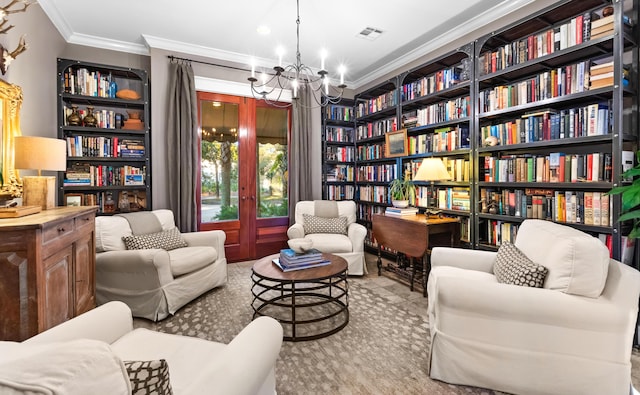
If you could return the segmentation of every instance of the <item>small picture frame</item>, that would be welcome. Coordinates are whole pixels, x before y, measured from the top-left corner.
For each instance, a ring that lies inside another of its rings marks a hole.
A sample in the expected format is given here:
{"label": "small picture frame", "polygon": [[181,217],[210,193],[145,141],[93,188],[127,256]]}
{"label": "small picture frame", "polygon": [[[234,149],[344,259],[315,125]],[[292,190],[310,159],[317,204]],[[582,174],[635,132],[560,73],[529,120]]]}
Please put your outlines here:
{"label": "small picture frame", "polygon": [[82,206],[83,196],[82,194],[65,194],[65,205],[68,206],[73,206],[77,207]]}
{"label": "small picture frame", "polygon": [[402,129],[397,131],[391,132],[385,134],[385,156],[387,157],[408,156],[407,137],[407,129]]}

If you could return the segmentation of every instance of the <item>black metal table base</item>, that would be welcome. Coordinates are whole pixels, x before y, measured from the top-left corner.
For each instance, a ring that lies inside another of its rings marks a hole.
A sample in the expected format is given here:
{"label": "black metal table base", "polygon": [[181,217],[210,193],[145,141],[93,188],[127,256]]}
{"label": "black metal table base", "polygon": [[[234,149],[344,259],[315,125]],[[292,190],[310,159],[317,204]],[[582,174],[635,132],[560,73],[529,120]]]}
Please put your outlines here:
{"label": "black metal table base", "polygon": [[[252,277],[253,282],[252,291],[252,307],[254,311],[253,318],[260,316],[269,316],[278,320],[283,326],[285,330],[284,340],[292,342],[313,340],[329,336],[343,329],[349,323],[348,296],[348,285],[346,273],[326,279],[298,281],[287,280],[280,281],[264,278],[253,272]],[[326,326],[316,331],[312,330],[314,325],[318,327]],[[289,330],[291,335],[286,335]]]}

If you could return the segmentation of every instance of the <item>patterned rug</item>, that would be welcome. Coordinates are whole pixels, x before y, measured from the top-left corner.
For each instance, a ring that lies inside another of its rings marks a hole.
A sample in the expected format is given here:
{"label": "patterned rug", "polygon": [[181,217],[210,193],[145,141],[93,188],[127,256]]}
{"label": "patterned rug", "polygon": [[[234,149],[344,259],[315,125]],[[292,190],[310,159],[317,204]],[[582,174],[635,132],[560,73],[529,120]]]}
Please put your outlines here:
{"label": "patterned rug", "polygon": [[[471,387],[451,385],[430,379],[426,371],[429,342],[429,332],[426,314],[426,301],[419,292],[408,293],[402,297],[388,289],[396,286],[392,280],[372,274],[359,278],[349,278],[349,299],[350,321],[342,331],[323,339],[300,342],[284,342],[276,365],[277,391],[279,395],[302,394],[342,394],[346,395],[393,394],[470,394],[497,395],[501,392]],[[250,305],[252,299],[250,271],[252,262],[229,264],[228,270],[229,276],[227,284],[200,297],[181,309],[177,314],[157,323],[141,319],[134,319],[134,327],[144,327],[162,332],[198,337],[228,344],[239,331],[251,321],[253,311]],[[634,381],[640,368],[634,363]],[[397,283],[400,293],[406,286]],[[638,354],[634,353],[634,362],[638,363]]]}

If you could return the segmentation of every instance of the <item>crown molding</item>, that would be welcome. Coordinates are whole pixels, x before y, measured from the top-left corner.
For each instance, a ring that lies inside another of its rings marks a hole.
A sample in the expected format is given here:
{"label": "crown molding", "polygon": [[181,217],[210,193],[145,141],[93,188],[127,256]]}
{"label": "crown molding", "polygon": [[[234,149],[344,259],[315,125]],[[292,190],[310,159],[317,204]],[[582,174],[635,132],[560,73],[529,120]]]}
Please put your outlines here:
{"label": "crown molding", "polygon": [[433,40],[429,41],[413,50],[387,63],[374,71],[363,76],[354,81],[354,89],[357,89],[375,80],[383,77],[388,74],[395,72],[410,63],[434,51],[444,47],[448,44],[487,25],[487,21],[494,21],[511,13],[533,2],[535,0],[513,0],[511,1],[505,1],[501,4],[491,8],[463,24],[452,29]]}
{"label": "crown molding", "polygon": [[58,8],[51,4],[50,0],[38,0],[38,3],[47,16],[65,40],[68,41],[72,34],[72,31],[67,22],[62,15],[58,10]]}
{"label": "crown molding", "polygon": [[104,49],[130,53],[141,55],[149,56],[150,54],[149,48],[146,45],[123,41],[109,39],[93,36],[73,33],[67,41],[68,43],[89,46]]}

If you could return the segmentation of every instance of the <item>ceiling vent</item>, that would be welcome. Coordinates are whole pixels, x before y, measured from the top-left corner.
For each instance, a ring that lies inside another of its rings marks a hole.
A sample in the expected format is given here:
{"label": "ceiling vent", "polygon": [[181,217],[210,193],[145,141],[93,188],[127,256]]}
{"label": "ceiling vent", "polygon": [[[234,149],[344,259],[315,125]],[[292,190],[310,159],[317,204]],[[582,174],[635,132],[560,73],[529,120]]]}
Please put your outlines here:
{"label": "ceiling vent", "polygon": [[375,28],[371,27],[367,27],[357,34],[357,37],[365,39],[372,41],[378,38],[383,32],[382,30]]}

